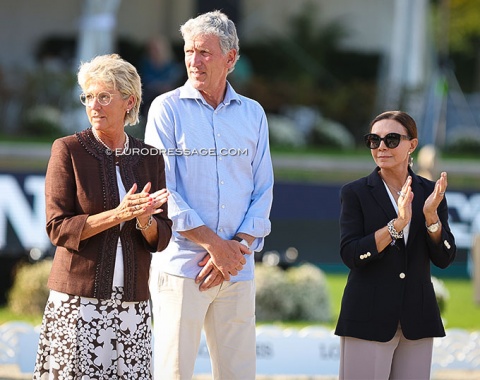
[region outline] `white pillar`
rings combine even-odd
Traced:
[[[79,33],[76,66],[81,62],[87,61],[98,55],[112,53],[114,48],[116,20],[116,13],[119,7],[121,0],[85,0],[84,3],[83,13],[79,22]]]
[[[405,89],[414,89],[424,84],[426,73],[426,59],[428,24],[428,0],[395,0],[393,13],[392,38],[388,55],[388,66],[386,100],[386,107],[398,107]]]

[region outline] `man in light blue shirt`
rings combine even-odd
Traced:
[[[273,172],[269,148],[267,120],[264,110],[256,101],[237,94],[227,81],[227,75],[232,72],[239,57],[238,39],[234,23],[219,11],[213,11],[189,20],[181,27],[188,80],[185,85],[156,98],[150,107],[144,141],[160,150],[165,155],[167,187],[171,194],[169,200],[169,216],[173,222],[173,234],[169,246],[161,253],[153,254],[150,283],[154,321],[154,370],[156,379],[192,379],[203,327],[210,354],[214,379],[255,379],[255,311],[254,252],[262,249],[265,238],[271,231],[269,216],[272,202]]]

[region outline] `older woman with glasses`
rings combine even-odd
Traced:
[[[161,252],[167,245],[171,236],[171,222],[167,215],[167,197],[163,158],[157,151],[125,132],[124,127],[138,122],[138,114],[142,96],[140,77],[132,65],[115,54],[100,56],[80,65],[78,80],[83,92],[79,98],[84,105],[91,127],[75,134],[58,139],[53,143],[45,183],[47,232],[56,249],[48,284],[50,292],[43,319],[33,379],[78,379],[82,378],[123,379],[152,379],[151,318],[148,283],[151,252]]]
[[[411,167],[411,156],[418,144],[416,123],[407,113],[399,111],[388,111],[377,116],[370,124],[370,133],[365,136],[365,142],[377,166],[371,174],[343,186],[341,190],[341,207],[340,226],[341,232],[340,253],[343,261],[350,270],[342,301],[340,314],[335,333],[341,337],[340,379],[405,379],[417,380],[430,378],[433,338],[445,336],[444,330],[431,279],[430,263],[440,268],[445,268],[454,260],[456,252],[455,241],[448,224],[448,211],[445,193],[447,186],[447,175],[444,171],[435,183],[415,174]]]

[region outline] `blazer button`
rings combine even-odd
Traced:
[[[369,257],[371,256],[371,253],[369,252],[367,252],[366,256]]]
[[[447,249],[450,249],[451,247],[448,241],[446,240],[445,239],[444,244]]]
[[[360,259],[363,260],[365,258],[363,254],[361,256],[360,254]]]
[[[404,279],[406,277],[405,273],[401,272],[403,273],[400,273],[399,277],[402,279]]]

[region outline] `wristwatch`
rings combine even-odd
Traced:
[[[231,239],[234,240],[235,240],[239,242],[245,246],[249,249],[250,249],[250,247],[247,241],[244,239],[236,235]]]
[[[426,227],[429,233],[434,233],[438,231],[439,229],[440,224],[438,219],[438,221],[428,226],[426,224]]]

